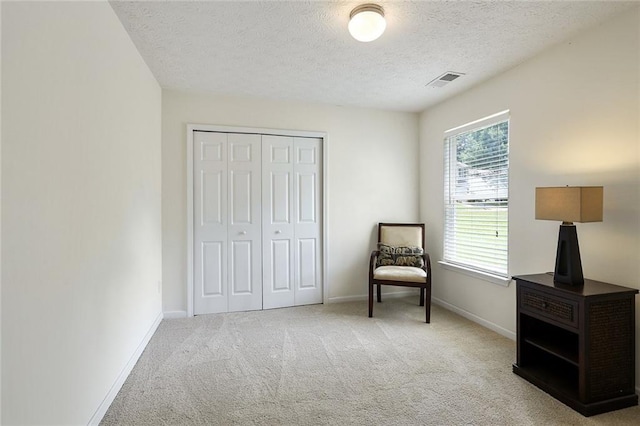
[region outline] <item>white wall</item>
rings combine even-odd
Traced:
[[[161,133],[161,90],[107,2],[2,2],[2,25],[2,232],[2,424],[87,424],[93,417],[143,339],[161,316],[161,295],[158,284],[161,277]]]
[[[418,148],[418,114],[311,104],[201,95],[165,90],[163,94],[162,123],[162,176],[163,188],[162,211],[163,233],[163,303],[165,312],[186,311],[186,125],[190,123],[328,132],[328,186],[329,276],[325,278],[329,286],[329,300],[342,300],[352,297],[361,298],[367,294],[369,252],[375,247],[374,230],[375,224],[380,221],[414,221],[418,219],[418,163],[416,155]]]
[[[423,112],[420,118],[421,198],[420,203],[421,217],[436,234],[428,241],[429,250],[437,260],[442,258],[443,200],[443,131],[506,109],[511,110],[510,133],[510,194],[509,261],[511,275],[552,271],[554,267],[559,223],[534,220],[534,188],[538,186],[604,185],[604,223],[577,224],[585,277],[640,289],[640,137],[639,130],[640,74],[639,39],[640,17],[637,8],[628,13],[561,44],[465,93]],[[515,333],[515,284],[505,288],[435,266],[433,275],[434,297],[463,310],[510,333]]]

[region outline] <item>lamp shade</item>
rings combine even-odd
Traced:
[[[366,42],[372,41],[380,37],[386,29],[386,22],[384,16],[384,12],[381,6],[373,4],[365,4],[359,6],[352,10],[348,27],[350,33],[357,41]]]
[[[576,222],[580,223],[589,222],[601,222],[603,219],[603,186],[577,187],[567,187],[540,187],[536,188],[535,208],[535,218],[543,220],[553,220],[567,222]]]

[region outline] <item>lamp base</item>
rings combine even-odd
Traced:
[[[578,286],[584,284],[584,280],[578,243],[576,226],[571,223],[563,223],[560,227],[558,241],[555,270],[554,275],[554,282]]]

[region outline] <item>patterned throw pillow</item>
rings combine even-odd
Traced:
[[[388,245],[383,243],[378,243],[379,254],[377,260],[376,267],[393,265],[398,266],[407,266],[418,267],[420,268],[424,266],[424,260],[422,256],[424,252],[422,248],[418,247],[397,247]]]

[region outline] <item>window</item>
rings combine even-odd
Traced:
[[[503,278],[508,278],[508,210],[509,112],[505,111],[445,132],[445,220],[443,261],[447,264],[460,267],[466,270]]]

